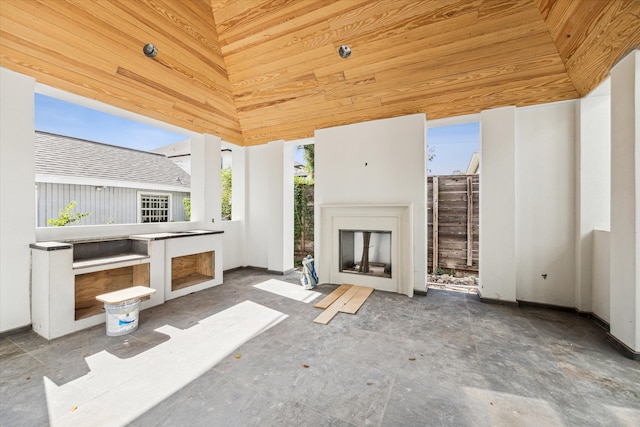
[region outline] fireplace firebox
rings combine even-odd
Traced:
[[[391,249],[391,231],[367,230],[344,230],[339,230],[340,250],[340,272],[365,275],[388,278],[392,278]]]

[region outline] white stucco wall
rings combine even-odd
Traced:
[[[219,137],[207,134],[196,135],[191,138],[191,221],[197,223],[197,227],[204,229],[218,229],[221,221],[221,165],[220,161],[221,153],[221,141]]]
[[[619,62],[611,71],[611,208],[610,295],[610,333],[635,351],[640,351],[640,238],[638,234],[640,230],[640,51],[636,50]]]
[[[275,272],[285,272],[293,269],[294,263],[293,257],[294,251],[294,209],[293,200],[294,178],[294,145],[281,140],[267,143],[268,156],[267,160],[270,167],[270,172],[266,178],[268,182],[268,204],[261,209],[267,213],[268,233],[268,253],[267,270]]]
[[[232,192],[231,196],[232,210],[232,221],[223,221],[221,224],[225,234],[223,240],[223,246],[225,253],[223,270],[247,266],[246,243],[246,219],[247,209],[246,194],[247,186],[245,185],[247,176],[246,153],[246,148],[226,143],[223,143],[223,147],[231,148],[232,152]]]
[[[593,230],[592,235],[592,248],[593,252],[591,269],[592,287],[592,312],[601,319],[610,323],[610,261],[609,257],[610,251],[610,232],[601,230]]]
[[[504,107],[481,112],[481,128],[480,224],[480,256],[479,265],[480,291],[483,298],[510,301],[516,301],[516,198],[515,175],[516,160],[515,149],[516,127],[515,119],[516,115],[515,107]]]
[[[516,109],[516,165],[515,169],[516,197],[516,296],[518,300],[564,306],[574,307],[575,263],[574,239],[575,225],[575,101],[569,101]]]
[[[35,171],[33,138],[34,132],[34,95],[35,79],[4,69],[0,67],[0,146],[0,224],[0,332],[31,324],[30,299],[30,251],[29,244],[35,242]]]
[[[232,220],[241,221],[245,221],[246,211],[246,187],[245,183],[246,179],[246,161],[245,148],[227,143],[223,143],[223,147],[228,146],[232,151],[232,192],[231,196],[232,212]]]
[[[267,177],[269,173],[268,151],[267,144],[247,148],[245,153],[246,157],[247,182],[246,193],[247,198],[246,205],[246,259],[249,266],[264,268],[268,268],[268,216],[266,212],[269,206],[268,183]]]
[[[319,241],[318,230],[319,206],[325,204],[376,204],[413,203],[414,275],[414,289],[422,291],[426,289],[425,219],[426,143],[426,131],[425,116],[420,114],[380,120],[317,130],[315,134],[315,206],[316,230],[315,243]],[[320,252],[316,246],[315,252],[317,257]],[[318,259],[318,264],[322,263],[323,259]]]
[[[246,265],[263,268],[276,272],[285,272],[293,268],[293,179],[294,145],[284,141],[274,141],[267,144],[245,148],[246,172],[247,185],[246,190]]]
[[[243,222],[234,220],[230,221],[222,221],[219,228],[225,232],[222,237],[223,259],[223,270],[227,270],[244,266],[246,266],[244,254],[243,235]]]
[[[603,296],[602,288],[603,284],[601,276],[596,283],[592,275],[595,256],[602,253],[594,247],[595,229],[609,230],[610,222],[610,190],[611,116],[610,81],[608,79],[590,94],[576,102],[576,199],[576,273],[575,306],[579,311],[588,312],[595,311],[596,306],[602,307],[596,299],[601,300]],[[608,285],[606,299],[608,305]],[[608,264],[608,248],[606,254]]]

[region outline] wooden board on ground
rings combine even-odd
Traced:
[[[313,321],[316,323],[324,324],[328,324],[331,320],[340,310],[357,292],[357,287],[351,286],[334,302],[326,309],[315,319]]]
[[[365,287],[357,286],[358,290],[354,296],[340,309],[340,312],[355,314],[374,290],[373,288],[369,287]]]
[[[316,308],[326,309],[342,295],[352,286],[348,284],[343,284],[337,288],[324,298],[313,306]]]
[[[343,312],[351,314],[355,314],[372,292],[373,288],[364,287],[353,285],[342,285],[315,306],[323,305],[325,299],[328,301],[333,300],[320,315],[315,318],[313,322],[326,325],[333,319],[338,312]]]

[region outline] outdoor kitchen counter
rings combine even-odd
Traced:
[[[165,232],[56,241],[42,241],[31,244],[32,258],[32,322],[34,331],[48,340],[105,322],[103,307],[94,297],[113,290],[137,286],[144,286],[158,290],[149,300],[142,301],[141,310],[163,303],[167,300],[222,284],[223,277],[222,264],[222,231],[212,230],[192,230],[186,231]]]

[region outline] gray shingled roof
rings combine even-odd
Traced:
[[[36,174],[58,175],[72,177],[80,177],[179,186],[186,188],[190,188],[190,175],[164,155],[152,153],[44,132],[36,131],[35,136],[35,166]]]

